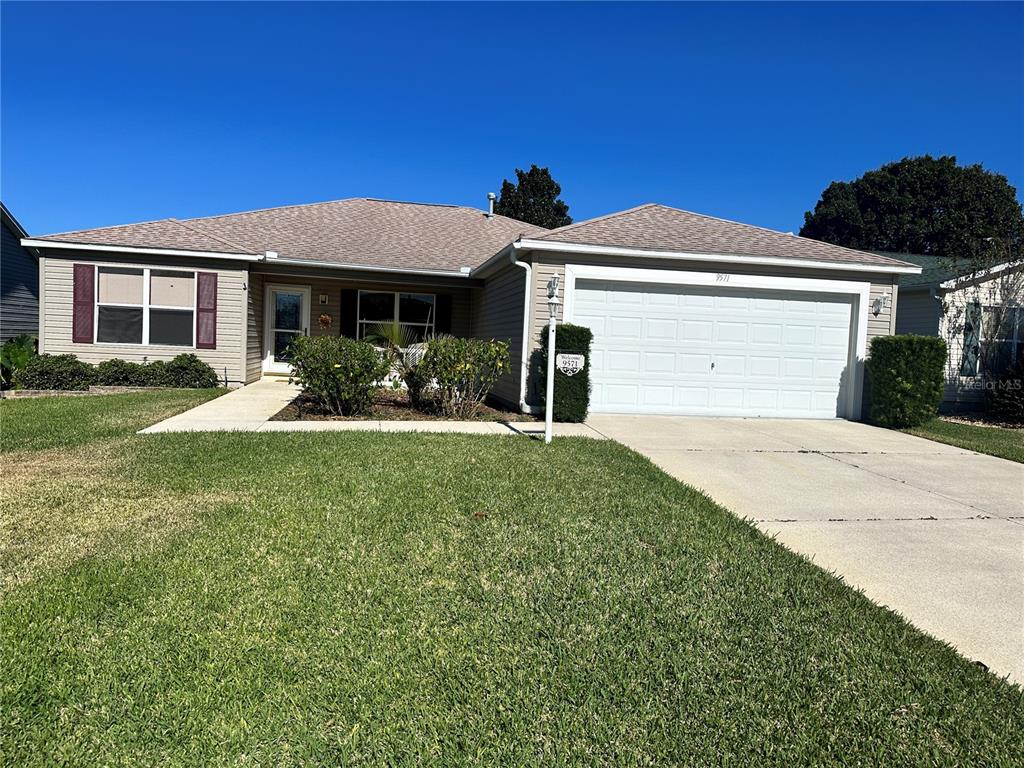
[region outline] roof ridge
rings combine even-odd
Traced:
[[[549,230],[537,239],[542,239],[552,234],[564,232],[585,225],[613,218],[638,211],[650,207],[656,207],[660,204],[652,203],[646,203],[627,209],[607,214],[566,225]]]
[[[168,220],[195,233],[200,234],[211,239],[222,243],[232,248],[238,249],[239,253],[251,254],[255,252],[248,249],[241,245],[214,234],[205,231],[197,227],[175,218],[172,218]]]
[[[225,218],[249,214],[267,212],[295,208],[301,208],[328,205],[339,203],[369,199],[362,197],[351,197],[332,200],[267,207],[229,213],[225,213],[191,218],[185,221],[193,222],[211,219]]]

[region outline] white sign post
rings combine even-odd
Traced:
[[[546,386],[545,443],[550,444],[552,440],[553,417],[554,386],[556,335],[556,321],[557,309],[560,302],[557,296],[558,290],[559,278],[556,273],[547,284],[549,316],[548,334],[547,377]]]

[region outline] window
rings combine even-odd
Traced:
[[[375,324],[398,322],[402,325],[413,330],[418,341],[434,335],[435,319],[435,296],[430,294],[382,292],[360,290],[359,294],[358,311],[358,337],[363,339]]]
[[[982,312],[980,347],[985,372],[992,375],[1000,375],[1010,368],[1019,360],[1024,359],[1024,307],[984,306]]]
[[[194,347],[196,272],[134,268],[102,267],[97,267],[96,322],[96,343],[144,344]]]

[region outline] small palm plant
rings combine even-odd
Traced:
[[[12,386],[14,375],[25,367],[29,361],[36,356],[37,341],[35,337],[27,334],[23,334],[7,340],[0,348],[0,386],[7,388]]]
[[[396,321],[384,321],[368,327],[364,338],[389,350],[392,357],[394,369],[400,379],[405,385],[409,394],[410,401],[415,409],[424,410],[429,404],[425,396],[427,383],[418,375],[417,370],[426,349],[426,342],[418,340],[416,333],[411,327],[403,325]]]

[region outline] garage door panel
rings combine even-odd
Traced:
[[[623,282],[577,280],[573,298],[574,322],[590,327],[594,333],[591,361],[592,411],[771,416],[835,417],[844,400],[840,389],[846,377],[852,302],[849,296],[711,287],[653,285]]]

